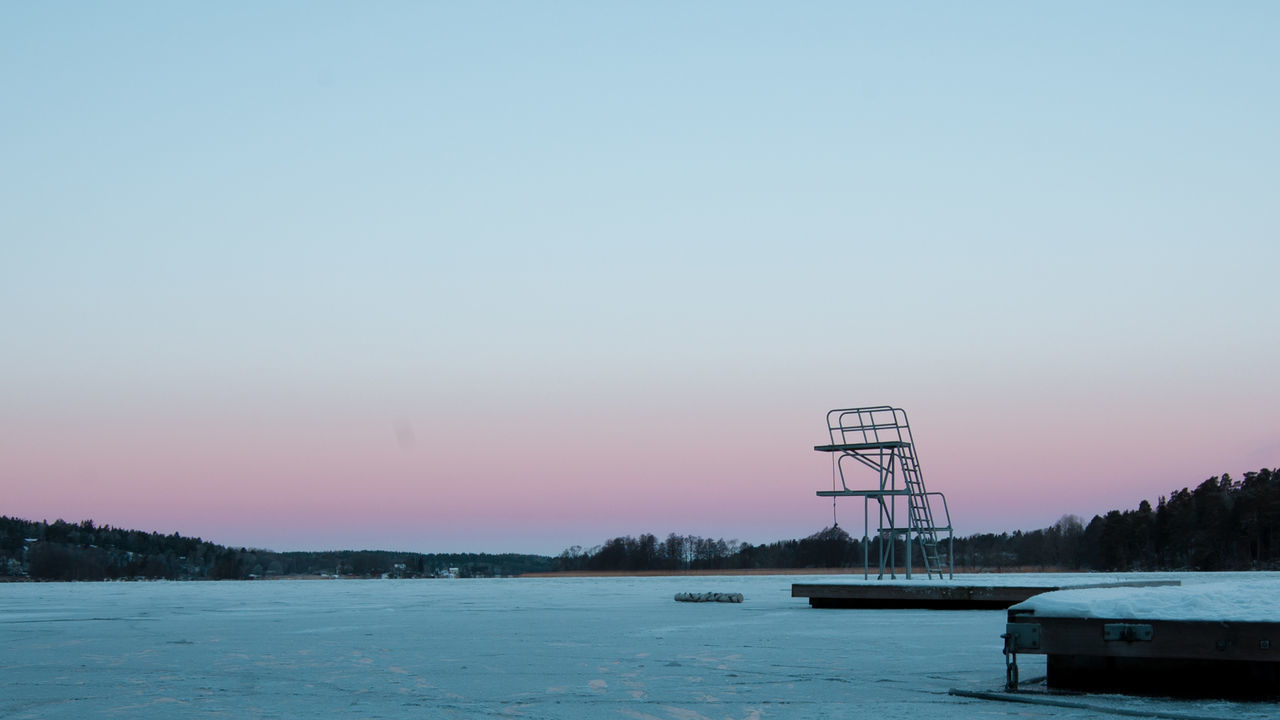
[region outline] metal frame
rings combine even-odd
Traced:
[[[862,497],[864,501],[864,578],[869,577],[869,502],[874,499],[878,503],[879,579],[883,579],[887,567],[891,578],[896,578],[896,545],[899,538],[904,538],[906,579],[912,578],[913,548],[918,544],[923,565],[929,578],[943,573],[941,554],[939,549],[940,535],[945,533],[947,544],[946,556],[948,577],[954,576],[954,551],[952,525],[944,494],[926,491],[905,410],[888,406],[859,407],[828,411],[827,420],[830,444],[814,446],[815,451],[832,453],[841,488],[816,493],[822,497]],[[877,473],[878,487],[871,489],[850,489],[844,463],[849,458]],[[898,506],[905,502],[906,524],[899,527]],[[938,524],[935,506],[939,505],[945,524]]]

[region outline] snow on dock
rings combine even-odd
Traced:
[[[1071,589],[1036,596],[1011,608],[1012,612],[1033,614],[1038,617],[1083,618],[1141,618],[1155,620],[1220,622],[1263,622],[1280,623],[1280,578],[1252,579],[1209,582],[1186,586],[1165,586],[1091,587]]]

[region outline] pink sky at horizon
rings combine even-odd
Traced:
[[[831,502],[813,494],[831,485],[829,457],[810,448],[825,441],[825,409],[801,415],[776,408],[736,408],[726,416],[684,403],[671,406],[672,420],[664,422],[657,404],[649,412],[600,423],[597,407],[552,412],[510,411],[497,426],[477,412],[446,424],[438,417],[321,414],[306,417],[153,418],[118,428],[96,423],[26,424],[7,433],[27,454],[4,453],[7,474],[23,479],[7,491],[4,514],[32,519],[63,519],[198,536],[223,544],[277,549],[391,549],[424,552],[526,552],[552,555],[575,544],[590,548],[613,536],[676,532],[759,543],[804,536],[831,524]],[[1139,410],[1118,405],[1071,409],[1059,403],[1052,413],[1029,414],[1008,403],[983,407],[937,400],[909,410],[928,487],[946,493],[959,535],[1042,528],[1066,513],[1088,518],[1111,509],[1129,509],[1226,471],[1235,477],[1271,465],[1265,432],[1222,435],[1183,414],[1148,423]],[[854,499],[838,504],[839,523],[856,536],[861,534],[861,504]],[[1269,422],[1263,414],[1236,418],[1246,425]],[[1147,432],[1123,435],[1118,430],[1130,426]]]

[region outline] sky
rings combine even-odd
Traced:
[[[1279,5],[1267,2],[687,3],[49,3],[5,4],[0,19],[0,514],[38,520],[67,518],[279,550],[352,548],[554,554],[626,534],[691,534],[757,543],[806,536],[832,523],[830,458],[811,449],[824,441],[830,408],[893,404],[908,411],[928,489],[945,492],[957,534],[1043,528],[1067,513],[1089,518],[1225,474],[1280,466],[1280,201]],[[860,536],[862,506],[850,498],[834,509],[840,524]]]

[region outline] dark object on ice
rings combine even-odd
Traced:
[[[1219,716],[1213,716],[1156,710],[1138,707],[1121,707],[1101,701],[1086,702],[1068,697],[1041,693],[1015,692],[995,692],[957,688],[951,688],[948,694],[952,696],[976,699],[1085,710],[1090,711],[1093,715],[1107,714],[1164,720],[1228,720]]]
[[[737,593],[705,592],[707,593],[677,593],[674,598],[677,602],[708,602],[739,603],[743,602],[743,594]]]
[[[1017,653],[1030,653],[1047,655],[1047,686],[1052,690],[1077,690],[1189,697],[1252,698],[1280,697],[1280,624],[1267,622],[1184,621],[1120,618],[1037,617],[1029,611],[1010,611],[1004,636],[1008,689],[1017,688]]]

